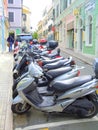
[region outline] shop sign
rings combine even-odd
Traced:
[[[86,13],[95,9],[95,0],[91,0],[93,1],[90,1],[86,4],[85,9],[85,13]]]
[[[79,15],[79,9],[74,9],[73,12],[74,17],[75,16]]]

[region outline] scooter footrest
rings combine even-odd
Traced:
[[[47,90],[47,86],[43,87],[41,87],[37,88],[38,92],[42,95],[46,96],[50,96],[54,94],[54,91],[49,91]]]

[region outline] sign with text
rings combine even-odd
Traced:
[[[90,12],[95,9],[95,0],[92,0],[88,2],[85,6],[85,13]]]

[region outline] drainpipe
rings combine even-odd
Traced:
[[[5,48],[4,43],[5,42],[4,39],[4,20],[5,22],[4,17],[4,12],[3,1],[1,1],[2,3],[2,16],[1,20],[2,30],[1,29],[2,33],[1,37],[2,47],[2,51],[3,53],[5,49],[3,48]]]
[[[2,16],[2,25],[1,23],[2,27],[2,39],[1,37],[2,43],[2,52],[4,52],[5,48],[4,41],[5,43],[4,38],[4,16]]]

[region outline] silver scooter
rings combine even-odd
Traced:
[[[54,91],[55,89],[55,94],[52,96],[43,96],[38,92],[37,87],[36,80],[34,79],[39,78],[41,75],[41,73],[37,74],[36,77],[37,78],[29,76],[26,78],[25,78],[20,82],[19,82],[17,90],[18,90],[19,95],[13,100],[12,107],[11,106],[13,113],[22,114],[26,112],[30,109],[31,106],[41,111],[49,113],[56,112],[65,113],[74,114],[81,118],[90,118],[94,116],[98,113],[98,98],[95,93],[95,92],[98,88],[98,59],[95,59],[94,66],[95,76],[87,75],[86,76],[74,77],[74,78],[62,81],[56,81],[53,85]]]
[[[53,95],[54,91],[52,89],[52,87],[51,87],[54,82],[57,81],[69,79],[73,77],[79,76],[80,72],[80,69],[82,69],[85,67],[79,67],[76,65],[72,67],[68,66],[66,68],[66,66],[56,69],[51,70],[45,73],[44,75],[43,70],[36,62],[31,62],[28,67],[28,72],[24,74],[20,77],[18,79],[15,83],[14,85],[13,83],[13,98],[15,98],[18,94],[17,89],[17,85],[21,80],[29,75],[32,77],[36,76],[34,75],[35,71],[37,73],[39,73],[40,70],[42,74],[37,80],[38,87],[37,87],[40,94],[47,95]],[[51,89],[51,91],[48,91],[48,89]],[[66,64],[67,64],[70,62],[68,61]]]

